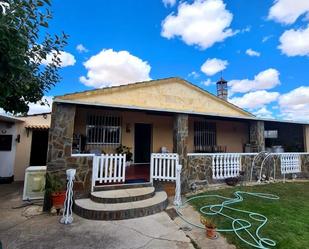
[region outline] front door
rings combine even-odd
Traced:
[[[151,147],[152,128],[151,124],[137,123],[135,125],[134,147],[134,163],[150,163]]]
[[[45,166],[46,164],[47,153],[48,141],[48,130],[33,130],[32,135],[32,140],[30,158],[30,166]]]

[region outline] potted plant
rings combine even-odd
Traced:
[[[120,146],[116,148],[116,153],[119,154],[126,154],[126,160],[127,164],[131,164],[132,161],[132,157],[133,155],[131,151],[131,148],[127,146],[125,146],[121,144]]]
[[[211,239],[215,239],[217,237],[216,230],[216,226],[213,221],[212,219],[203,217],[202,215],[201,217],[201,223],[205,226],[206,234],[207,238]]]
[[[52,206],[57,209],[59,209],[63,208],[66,196],[66,190],[65,192],[66,185],[65,181],[56,175],[48,174],[46,176],[46,190],[47,194],[51,197],[52,202]]]

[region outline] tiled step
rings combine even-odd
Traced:
[[[153,197],[155,193],[155,188],[153,187],[143,187],[139,188],[135,188],[123,189],[111,190],[99,191],[91,193],[90,198],[92,201],[100,203],[120,203],[136,201],[143,200]]]
[[[93,201],[89,198],[85,199],[79,199],[75,200],[74,211],[76,214],[84,218],[94,220],[117,220],[135,218],[149,215],[163,211],[167,207],[168,203],[167,194],[163,191],[158,191],[160,192],[155,192],[154,196],[148,199],[130,202],[105,204],[107,203],[98,203]]]
[[[94,187],[94,191],[112,190],[121,189],[137,188],[146,187],[150,187],[154,185],[150,182],[146,182],[148,183],[142,183],[126,184],[122,184],[116,185],[118,184],[112,185],[104,185],[96,186]]]

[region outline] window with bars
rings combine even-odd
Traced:
[[[119,145],[121,142],[121,118],[117,116],[99,115],[94,115],[90,114],[87,116],[86,135],[86,141],[87,145]]]
[[[216,123],[203,121],[195,121],[194,124],[194,148],[195,152],[207,152],[212,151],[213,146],[217,146],[216,135]]]

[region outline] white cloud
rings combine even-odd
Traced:
[[[258,117],[263,118],[270,119],[274,119],[273,115],[274,114],[265,107],[263,107],[258,110],[252,113]]]
[[[80,53],[85,53],[89,51],[83,44],[79,44],[76,46],[76,50]]]
[[[60,51],[60,53],[58,57],[60,60],[61,61],[60,66],[61,67],[73,66],[76,62],[74,55],[73,55],[69,53],[64,51]],[[51,63],[55,52],[51,52],[51,53],[47,55],[45,60],[42,60],[42,64],[45,65],[47,65]]]
[[[250,48],[246,50],[246,54],[252,57],[254,56],[259,57],[261,55],[260,52],[254,51],[254,50]]]
[[[256,75],[255,75],[253,80],[246,79],[240,80],[232,80],[228,82],[228,86],[230,86],[230,92],[233,93],[239,92],[240,93],[245,93],[251,91],[266,89],[270,89],[280,84],[279,74],[280,76],[280,74],[276,69],[270,68],[266,70],[261,72]]]
[[[216,83],[217,82],[213,82],[209,77],[207,80],[200,82],[205,86],[215,85]]]
[[[307,13],[308,16],[309,10],[309,1],[307,0],[275,0],[273,6],[269,9],[268,19],[270,19],[283,24],[292,24],[302,15]]]
[[[144,61],[137,57],[131,54],[127,51],[120,51],[118,52],[111,49],[103,49],[102,51],[92,57],[83,64],[88,71],[86,77],[81,75],[80,80],[83,84],[93,87],[98,88],[109,86],[121,85],[129,83],[141,81],[150,80],[150,76],[149,75],[151,68],[148,62]]]
[[[230,27],[233,17],[233,15],[224,7],[226,7],[222,0],[196,0],[191,4],[185,2],[181,2],[178,7],[178,11],[176,14],[172,13],[166,17],[162,24],[162,28],[161,35],[168,39],[179,37],[188,45],[197,45],[202,49],[206,49],[212,46],[217,42],[222,42],[228,37],[232,36],[235,34]]]
[[[309,121],[309,86],[301,86],[285,94],[282,94],[279,99],[279,107],[282,117],[286,119],[298,120]]]
[[[42,100],[45,104],[46,101],[49,105],[41,105],[39,102],[35,103],[31,103],[27,106],[29,106],[29,108],[28,114],[35,114],[42,113],[51,112],[52,104],[52,102],[53,96],[44,96],[42,99]]]
[[[34,114],[35,114],[51,112],[53,99],[53,96],[43,96],[42,101],[42,102],[47,103],[49,104],[47,105],[48,104],[43,105],[42,106],[40,102],[34,103],[32,103],[28,104],[29,108],[27,115]],[[1,107],[0,109],[0,114],[5,114],[10,116],[14,116],[13,114],[5,112]]]
[[[280,94],[277,92],[268,92],[264,90],[259,90],[261,91],[258,91],[247,93],[240,97],[234,97],[228,100],[232,103],[242,108],[246,108],[250,109],[261,108],[265,106],[265,105],[277,100]]]
[[[207,59],[201,67],[201,71],[207,75],[210,76],[214,75],[219,72],[225,69],[228,64],[228,61],[215,58],[211,59]]]
[[[163,3],[165,7],[169,7],[168,6],[172,7],[176,4],[176,0],[162,0]]]
[[[304,29],[300,29],[296,30],[292,29],[285,31],[281,36],[279,40],[280,40],[280,44],[278,47],[281,51],[283,53],[287,55],[288,56],[309,56],[309,25]]]
[[[274,36],[272,35],[268,35],[270,36],[265,36],[262,38],[262,42],[265,43],[266,42]]]
[[[188,77],[196,79],[200,77],[200,74],[194,71],[192,71],[192,72],[188,74]]]

